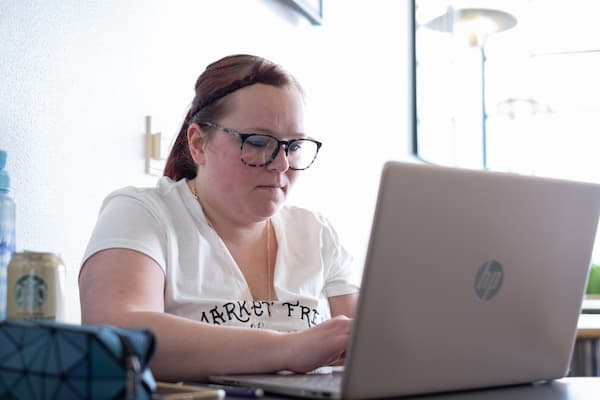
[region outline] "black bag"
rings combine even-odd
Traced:
[[[143,329],[123,329],[111,326],[77,325],[55,322],[37,321],[33,322],[1,321],[0,326],[0,399],[56,400],[73,399],[149,399],[157,387],[148,365],[155,348],[155,337],[150,331]]]

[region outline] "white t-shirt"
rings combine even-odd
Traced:
[[[311,327],[330,317],[327,297],[355,293],[359,290],[351,257],[340,244],[337,235],[327,220],[318,214],[299,207],[283,206],[271,219],[278,245],[274,276],[274,285],[277,301],[254,301],[244,276],[221,238],[208,224],[201,206],[193,196],[184,178],[176,182],[163,176],[155,188],[124,188],[111,193],[104,201],[95,227],[85,252],[82,263],[98,251],[111,248],[124,248],[136,250],[154,259],[165,273],[166,286],[164,294],[165,312],[213,324],[275,329],[281,331],[294,331]]]

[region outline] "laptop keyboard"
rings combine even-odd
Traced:
[[[327,397],[331,397],[331,394],[337,393],[341,390],[343,372],[335,372],[324,374],[284,374],[252,375],[227,376],[222,379],[216,379],[216,382],[236,385],[261,387],[266,391],[278,391],[274,388],[284,388],[297,390],[304,393],[308,392],[323,393],[327,392],[330,393]]]
[[[268,380],[269,383],[274,384],[282,384],[289,387],[306,388],[322,391],[336,391],[340,389],[342,381],[343,373],[332,373],[330,374],[309,374],[305,375],[303,374],[283,375],[271,376]]]

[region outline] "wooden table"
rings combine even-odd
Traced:
[[[600,314],[581,314],[579,318],[577,329],[577,339],[600,339]]]

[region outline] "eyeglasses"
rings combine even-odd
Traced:
[[[265,134],[243,133],[230,128],[223,127],[218,124],[209,122],[201,122],[200,125],[212,128],[216,128],[237,137],[241,140],[241,161],[246,165],[253,167],[262,167],[270,164],[278,155],[283,144],[290,170],[304,170],[310,167],[315,160],[322,143],[315,140],[306,138],[287,140],[280,140],[273,136]]]

